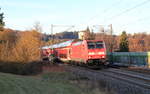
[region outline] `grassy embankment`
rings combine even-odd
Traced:
[[[75,76],[69,73],[65,72],[49,72],[51,73],[46,73],[41,75],[35,76],[24,76],[14,75],[10,74],[0,73],[0,94],[104,94],[106,93],[102,93],[98,90],[89,90],[89,88],[85,85],[79,85],[77,80],[81,78],[76,78]]]

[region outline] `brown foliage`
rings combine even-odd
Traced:
[[[36,61],[40,59],[40,34],[38,32],[34,31],[25,31],[27,32],[22,32],[24,33],[20,34],[19,38],[15,47],[12,51],[13,52],[15,57],[13,57],[13,60],[16,60],[20,62],[27,62]]]
[[[16,32],[11,32],[11,30],[7,30],[9,29],[5,30],[2,32],[0,32],[0,41],[1,39],[0,48],[0,61],[9,61],[10,55],[12,55],[12,53],[11,52],[15,45],[17,40]]]
[[[10,29],[4,29],[4,31],[2,32],[0,32],[0,41],[1,39],[0,46],[0,71],[2,72],[6,72],[18,74],[29,74],[39,72],[41,71],[41,64],[40,62],[36,62],[40,60],[40,52],[41,38],[41,34],[38,32],[34,30],[18,32]]]
[[[150,49],[150,35],[145,33],[137,33],[139,34],[129,35],[128,34],[129,40],[129,47],[130,51],[141,52],[149,51]]]
[[[132,34],[134,35],[128,34],[127,37],[128,35],[129,47],[129,51],[132,52],[143,52],[150,51],[150,35],[145,33],[138,33],[136,34]],[[113,37],[109,35],[103,34],[99,34],[101,33],[97,34],[96,35],[95,39],[102,40],[104,40],[106,45],[107,50],[110,51],[111,47],[111,43],[113,45],[112,48],[113,48],[112,51],[117,51],[119,50],[120,36],[121,35],[117,36],[113,36]]]
[[[95,39],[95,34],[94,33],[90,31],[89,27],[86,28],[88,29],[81,31],[84,32],[84,37],[83,35],[84,38],[83,39],[87,40],[91,40]]]
[[[10,30],[5,30],[4,32],[0,32],[0,40],[4,40],[4,42],[0,44],[0,61],[9,62],[21,62],[25,63],[38,60],[40,59],[40,42],[41,44],[40,39],[40,33],[37,32],[33,30],[22,32],[16,32],[14,31],[10,32]]]

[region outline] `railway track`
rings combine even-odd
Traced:
[[[77,70],[79,74],[82,75],[86,76],[88,78],[93,80],[94,79],[100,80],[101,78],[101,77],[114,79],[120,81],[130,84],[146,89],[150,89],[150,76],[148,75],[144,75],[140,73],[130,72],[132,71],[127,71],[119,69],[110,68],[110,69],[94,70],[82,67],[73,66],[70,71],[72,71],[77,72]]]
[[[150,69],[144,68],[133,67],[129,67],[128,69],[125,68],[124,70],[136,72],[145,74],[150,75]]]
[[[134,85],[149,89],[150,89],[150,79],[148,75],[145,75],[145,76],[139,73],[130,72],[128,71],[124,71],[117,69],[107,69],[109,70],[105,70],[100,73],[102,73],[108,76],[116,79],[121,80],[125,82],[127,82],[131,84],[135,84]]]
[[[106,71],[119,74],[128,76],[133,78],[137,78],[142,80],[150,82],[150,75],[145,74],[132,71],[127,70],[117,69],[112,68],[107,70]]]

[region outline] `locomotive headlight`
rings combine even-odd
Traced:
[[[105,56],[102,56],[102,58],[105,58]]]
[[[105,54],[105,52],[98,52],[99,55]]]
[[[89,52],[88,55],[94,55],[96,53],[92,52]]]

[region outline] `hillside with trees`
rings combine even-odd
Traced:
[[[113,35],[113,36],[105,34],[97,33],[95,39],[97,39],[104,40],[106,44],[107,50],[110,51],[111,49],[111,45],[113,46],[112,49],[112,51],[121,51],[126,49],[126,51],[133,52],[146,52],[150,51],[150,34],[144,33],[127,34],[123,35]],[[121,46],[125,45],[123,46],[127,45],[128,45],[128,47],[126,46],[127,47],[125,48]]]

